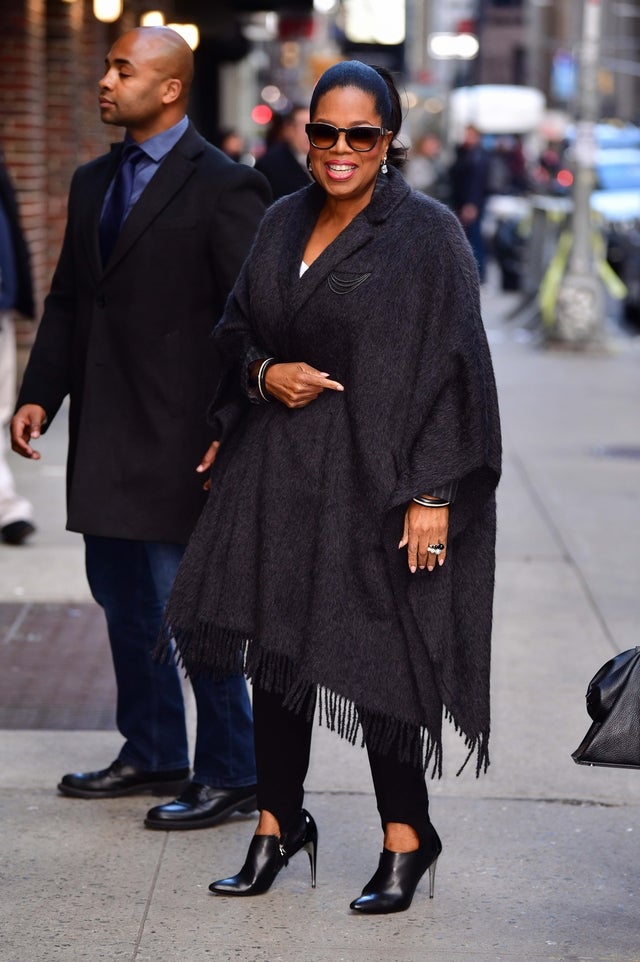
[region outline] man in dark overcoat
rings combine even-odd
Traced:
[[[272,191],[274,201],[307,186],[312,182],[307,166],[307,157],[309,146],[305,126],[309,121],[309,108],[297,103],[283,120],[278,140],[269,146],[264,155],[257,160],[256,167],[268,180]]]
[[[184,548],[204,502],[203,479],[195,470],[211,440],[205,410],[217,383],[217,365],[210,336],[271,196],[265,179],[247,166],[236,164],[202,139],[185,115],[193,67],[192,51],[172,29],[143,27],[129,31],[116,41],[106,58],[106,72],[99,84],[99,105],[103,122],[127,128],[123,144],[77,170],[71,183],[65,239],[12,421],[13,450],[30,459],[41,457],[33,446],[69,395],[68,528],[84,534],[87,575],[93,596],[105,611],[117,682],[117,725],[125,740],[117,759],[104,770],[65,775],[58,787],[63,794],[90,799],[145,792],[180,796],[173,802],[152,808],[144,823],[151,828],[195,828],[217,823],[235,810],[250,811],[255,803],[255,774],[250,706],[244,678],[193,681],[198,723],[191,782],[181,680],[176,667],[153,658],[164,608]]]
[[[450,170],[451,188],[451,204],[461,223],[472,248],[478,268],[481,283],[485,281],[486,269],[486,254],[483,233],[483,222],[488,194],[489,166],[489,156],[482,144],[482,134],[472,123],[465,128],[463,142],[457,147],[455,160]]]

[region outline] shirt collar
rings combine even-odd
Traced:
[[[159,163],[166,155],[178,142],[186,131],[189,124],[189,118],[185,115],[179,122],[166,130],[149,138],[138,145],[152,161]],[[124,139],[124,146],[130,143],[134,143],[133,139],[127,134]]]

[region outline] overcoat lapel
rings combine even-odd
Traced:
[[[202,153],[204,141],[191,125],[182,137],[161,163],[159,168],[126,219],[108,262],[104,267],[104,274],[108,273],[126,254],[138,238],[162,212],[167,205],[180,190],[196,169],[194,158]],[[117,158],[111,172],[115,169],[123,144],[119,144]],[[97,223],[95,236],[97,240]]]
[[[116,241],[113,251],[103,271],[106,275],[125,256],[133,244],[158,216],[193,173],[195,166],[191,160],[174,150],[169,153],[129,214]]]
[[[345,260],[366,246],[376,235],[376,225],[387,218],[393,209],[409,195],[409,188],[400,177],[394,182],[379,179],[371,201],[321,254],[303,275],[299,277],[300,264],[306,243],[322,206],[324,194],[315,184],[301,195],[304,211],[296,207],[291,214],[292,228],[289,234],[295,241],[288,246],[281,279],[283,301],[287,306],[289,316],[294,316],[314,293]]]
[[[103,273],[103,268],[99,240],[99,224],[102,207],[107,188],[117,168],[122,150],[122,143],[111,144],[111,153],[101,158],[102,168],[102,175],[87,178],[88,182],[86,189],[87,193],[83,201],[84,215],[82,219],[82,230],[85,248],[87,252],[87,263],[95,283],[99,280]]]
[[[291,283],[290,274],[288,280],[288,305],[291,317],[298,313],[320,285],[325,284],[332,271],[338,268],[349,257],[368,244],[375,234],[374,227],[359,214],[322,253],[313,263],[302,277]],[[302,252],[300,248],[296,251],[297,261],[294,270],[298,276]]]

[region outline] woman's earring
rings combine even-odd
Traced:
[[[383,174],[387,174],[388,172],[387,159],[386,154],[382,162],[380,169]]]

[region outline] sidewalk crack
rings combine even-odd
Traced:
[[[618,651],[618,644],[611,631],[592,591],[586,576],[570,550],[547,506],[530,477],[523,461],[515,451],[511,451],[510,456],[521,478],[538,510],[545,521],[549,530],[560,548],[563,557],[574,571],[581,586],[588,603],[605,636],[614,651]]]
[[[8,629],[2,643],[9,646],[16,638],[26,619],[32,608],[32,602],[23,604],[11,625]]]
[[[161,847],[156,866],[154,871],[148,896],[145,905],[137,934],[131,959],[131,962],[135,962],[139,955],[142,940],[152,901],[157,887],[162,861],[166,851],[169,833],[167,831],[162,841]]]

